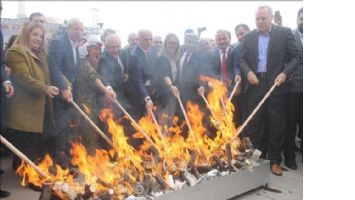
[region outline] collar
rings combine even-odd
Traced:
[[[298,33],[301,37],[303,40],[303,33],[301,33],[297,28]]]
[[[68,37],[69,39],[69,41],[72,47],[77,47],[76,43],[73,41]]]
[[[272,23],[271,26],[270,26],[266,35],[269,36],[271,32],[273,25]],[[260,36],[261,33],[258,28],[257,30],[257,31]]]
[[[227,54],[228,54],[230,46],[227,46],[227,48],[225,50]],[[221,49],[219,49],[219,53],[222,54],[223,54],[223,50]]]
[[[138,44],[140,49],[145,53],[149,53],[149,49],[147,50],[143,49],[143,48],[139,42]]]

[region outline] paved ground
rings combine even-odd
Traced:
[[[247,193],[238,197],[232,199],[235,200],[299,200],[303,199],[303,164],[301,159],[301,155],[297,154],[297,162],[300,169],[293,171],[295,170],[284,171],[283,176],[279,177],[271,174],[270,181],[270,188],[275,190],[274,192],[263,190],[265,189],[258,189]],[[11,156],[1,157],[1,169],[5,170],[5,174],[1,175],[1,188],[11,192],[13,194],[5,200],[37,200],[40,194],[39,192],[35,192],[28,188],[23,187],[20,185],[21,179],[11,169]]]

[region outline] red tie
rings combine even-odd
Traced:
[[[225,84],[228,86],[230,82],[229,79],[228,72],[227,61],[226,50],[224,50],[226,49],[222,50],[223,54],[222,59],[222,63],[221,68],[222,68],[221,70],[222,80],[224,83]]]

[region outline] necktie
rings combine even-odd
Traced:
[[[181,69],[180,67],[180,82],[182,78],[183,77],[183,73],[182,73],[189,61],[190,53],[188,53],[186,52],[184,60],[182,67]]]
[[[224,83],[228,85],[229,83],[228,71],[227,62],[226,50],[225,49],[221,52],[223,53],[222,58],[221,69],[222,67],[221,72],[222,78],[221,78]]]
[[[146,52],[146,57],[149,64],[152,64],[152,59],[150,55],[149,51]]]

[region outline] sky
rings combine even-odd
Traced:
[[[234,32],[234,28],[238,23],[247,23],[251,29],[255,28],[255,12],[257,7],[261,5],[269,5],[275,10],[280,10],[283,20],[283,25],[293,29],[296,28],[296,19],[299,8],[303,7],[303,1],[55,1],[51,1],[25,1],[25,13],[28,17],[32,12],[40,12],[47,16],[65,19],[78,18],[83,21],[85,26],[94,26],[99,22],[105,23],[103,28],[112,28],[116,30],[121,38],[123,45],[127,44],[127,37],[130,32],[136,32],[141,29],[150,29],[154,35],[159,35],[164,38],[168,33],[175,33],[179,38],[181,44],[184,32],[187,28],[193,28],[197,33],[197,28],[205,26],[207,30],[202,33],[200,37],[208,37],[213,39],[217,29],[228,29],[232,34],[232,43],[237,42]],[[19,11],[19,5],[18,1],[9,1],[3,0],[3,18],[16,18]]]

